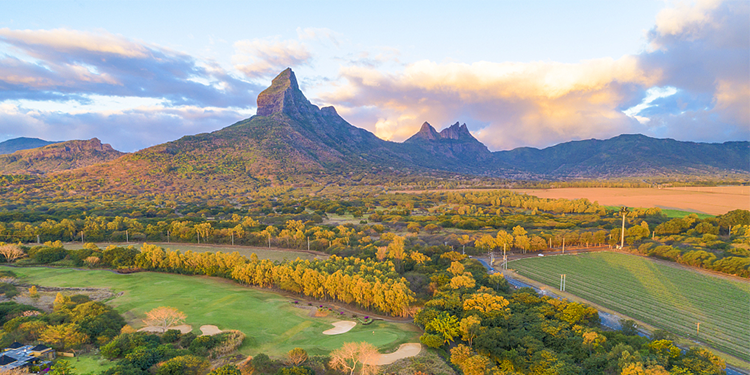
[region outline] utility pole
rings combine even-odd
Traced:
[[[565,239],[563,236],[562,241],[562,254],[564,254],[565,248]]]
[[[308,235],[307,240],[307,250],[310,251],[310,240]]]
[[[560,282],[560,286],[559,290],[561,291],[565,291],[566,285],[566,274],[561,274]]]
[[[81,242],[83,245],[84,241],[84,233],[82,230],[81,235]]]
[[[40,237],[37,233],[36,237],[37,239],[37,244],[40,244]]]
[[[700,322],[697,322],[696,325],[697,325],[696,330],[696,335],[699,335]]]
[[[620,215],[621,213],[623,217],[622,222],[621,238],[621,242],[620,249],[624,248],[624,244],[625,224],[625,218],[627,214],[629,211],[628,207],[624,206],[620,209]]]
[[[168,243],[170,243],[170,231],[167,231]]]
[[[231,242],[234,247],[234,240],[233,231],[229,232],[231,233]]]
[[[126,243],[129,243],[129,237],[128,230],[126,230]]]
[[[270,249],[271,245],[271,235],[269,231],[268,236],[268,246]]]

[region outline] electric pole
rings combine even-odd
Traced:
[[[624,206],[620,209],[620,215],[621,213],[623,218],[622,220],[621,241],[620,249],[624,248],[624,244],[625,224],[625,220],[626,216],[629,212],[629,211],[628,207]]]

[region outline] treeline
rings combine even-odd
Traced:
[[[203,275],[227,278],[243,284],[283,290],[322,300],[335,300],[393,316],[407,316],[411,311],[410,307],[416,300],[408,282],[398,273],[390,260],[378,261],[367,259],[332,257],[327,260],[299,260],[283,263],[275,263],[267,259],[261,260],[254,256],[248,259],[236,252],[229,254],[220,252],[212,253],[185,252],[165,250],[158,246],[145,244],[140,251],[132,247],[109,246],[104,251],[89,243],[81,250],[65,250],[60,243],[51,243],[46,246],[31,248],[27,252],[32,264],[46,264],[68,260],[68,266],[106,267],[116,269],[135,269],[193,275]],[[394,258],[401,262],[407,256],[402,247]]]

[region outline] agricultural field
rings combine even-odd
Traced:
[[[559,199],[557,198],[573,199],[586,198],[592,202],[596,201],[600,204],[607,206],[624,206],[646,208],[650,207],[715,215],[720,215],[736,209],[750,209],[750,186],[725,186],[721,187],[686,187],[657,189],[653,188],[568,188],[546,189],[512,189],[516,192],[524,193],[542,198]]]
[[[327,254],[315,252],[309,252],[286,249],[245,246],[236,246],[208,244],[204,245],[184,243],[149,243],[166,249],[179,250],[183,252],[189,251],[201,253],[206,252],[216,252],[231,253],[236,252],[248,258],[254,253],[261,259],[267,259],[274,261],[294,260],[298,258],[305,260],[326,259],[329,257]],[[78,242],[71,242],[64,245],[67,250],[79,250],[83,245]],[[132,243],[116,243],[113,245],[122,246],[127,246],[131,245],[139,249],[142,247],[142,243],[130,242]],[[113,243],[97,243],[97,246],[103,249]]]
[[[249,356],[264,352],[270,356],[280,357],[295,347],[303,347],[312,355],[322,355],[340,347],[346,342],[356,342],[367,341],[384,351],[396,349],[402,343],[419,342],[420,329],[410,324],[378,321],[366,326],[358,324],[349,332],[338,335],[322,335],[323,331],[333,328],[331,323],[338,320],[339,312],[335,311],[328,317],[309,317],[311,307],[301,302],[299,306],[292,304],[293,299],[274,293],[242,286],[233,282],[218,278],[145,272],[123,275],[101,270],[87,271],[68,269],[28,268],[12,268],[22,282],[41,286],[110,288],[116,293],[125,292],[107,302],[123,315],[129,324],[137,329],[144,326],[142,322],[146,312],[160,306],[168,306],[176,308],[187,315],[187,323],[193,327],[193,332],[200,335],[200,325],[215,325],[224,330],[240,330],[248,336],[239,351]],[[350,314],[345,314],[343,319],[353,320]]]
[[[668,265],[645,258],[621,253],[600,252],[577,255],[555,256],[522,259],[510,262],[509,266],[521,275],[553,287],[559,287],[560,275],[566,274],[566,292],[656,327],[685,337],[703,342],[716,349],[750,363],[750,311],[747,306],[750,299],[750,282],[704,274],[675,265]],[[700,323],[700,330],[696,335],[697,323]]]

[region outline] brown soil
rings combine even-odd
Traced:
[[[656,207],[716,215],[720,215],[736,209],[750,209],[750,186],[729,186],[725,187],[702,187],[668,188],[659,189],[653,188],[571,188],[549,189],[514,189],[514,191],[536,196],[542,198],[558,198],[571,199],[586,198],[590,201],[609,206],[625,205],[631,207]]]

